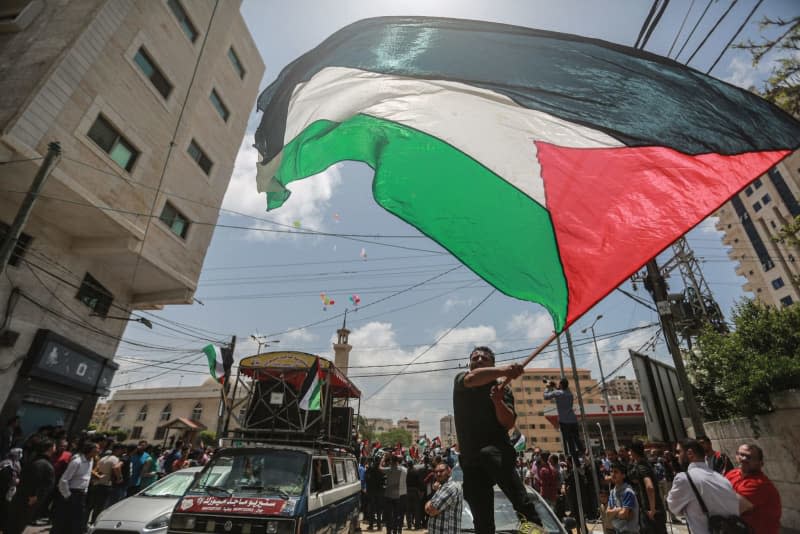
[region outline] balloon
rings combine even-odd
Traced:
[[[359,305],[361,301],[360,297],[356,294],[349,296],[350,303],[351,302],[354,306],[358,306]]]
[[[365,260],[367,259],[367,254],[364,248],[362,248],[360,252],[360,257]]]
[[[294,228],[298,228],[297,229],[301,228],[301,221],[299,220],[294,220],[292,224]]]

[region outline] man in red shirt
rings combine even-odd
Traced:
[[[762,471],[763,465],[763,452],[760,447],[752,444],[741,444],[736,455],[741,467],[727,472],[725,476],[731,483],[740,500],[740,508],[742,520],[750,526],[755,534],[778,534],[780,527],[780,519],[782,510],[780,496],[775,486]]]
[[[558,476],[551,466],[549,461],[550,453],[545,451],[540,454],[540,459],[538,462],[538,476],[541,488],[540,493],[550,507],[554,509],[558,495],[559,487]]]

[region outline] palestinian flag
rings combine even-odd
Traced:
[[[301,387],[300,392],[301,399],[299,403],[300,408],[307,411],[317,411],[321,410],[321,395],[323,376],[319,360],[319,357],[317,357],[311,367]]]
[[[269,209],[278,208],[290,197],[285,185],[316,174],[343,160],[363,161],[374,169],[373,196],[380,205],[432,238],[489,283],[508,295],[542,304],[551,312],[556,330],[562,330],[636,270],[800,145],[800,126],[790,116],[760,98],[673,61],[635,49],[581,37],[477,21],[415,17],[366,19],[346,27],[286,67],[258,99],[264,115],[255,142],[264,159],[258,168],[258,191],[267,192]]]
[[[207,356],[210,374],[216,381],[222,384],[224,383],[226,374],[223,362],[222,351],[220,347],[212,344],[210,344],[202,349]]]

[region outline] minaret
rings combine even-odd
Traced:
[[[349,355],[352,347],[348,342],[348,337],[350,332],[346,327],[346,321],[347,309],[345,312],[342,328],[338,329],[337,332],[338,337],[337,342],[333,344],[334,352],[334,364],[346,377],[348,373]]]

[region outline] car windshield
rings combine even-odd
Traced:
[[[515,533],[519,531],[520,520],[511,503],[499,487],[494,486],[494,508],[496,531],[500,533]],[[552,511],[538,494],[530,488],[526,488],[534,501],[534,504],[540,520],[538,524],[542,532],[549,534],[562,534],[564,531],[556,517]],[[466,532],[475,532],[472,513],[468,504],[465,499],[463,503],[461,531]],[[455,481],[463,483],[463,472],[458,464],[452,471],[451,478]]]
[[[259,497],[274,496],[285,498],[301,495],[304,490],[309,470],[309,455],[299,451],[271,449],[247,450],[230,449],[220,451],[214,456],[190,489],[190,493],[206,493],[218,496],[255,496]]]
[[[189,472],[177,471],[156,482],[140,493],[139,496],[150,497],[181,497],[192,482],[196,471]]]

